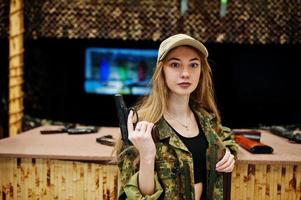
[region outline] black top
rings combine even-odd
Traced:
[[[208,147],[208,143],[206,138],[199,123],[198,122],[199,133],[197,136],[191,137],[185,137],[179,134],[173,127],[169,125],[176,133],[191,153],[193,158],[194,178],[195,183],[197,183],[201,182],[205,184],[206,184],[206,151]]]
[[[177,132],[176,131],[177,134],[190,152],[191,152],[193,159],[194,175],[194,179],[195,183],[200,183],[198,182],[206,183],[206,152],[208,145],[208,143],[205,136],[203,132],[199,128],[200,131],[198,135],[194,137],[188,138],[189,137],[184,137]]]

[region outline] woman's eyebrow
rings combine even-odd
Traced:
[[[168,61],[172,60],[181,61],[180,59],[175,57],[172,57],[167,60]]]
[[[200,61],[200,59],[196,57],[197,58],[193,58],[189,60],[191,61],[195,61],[196,60]]]
[[[172,60],[181,61],[181,59],[174,57],[172,57],[167,60],[168,61]],[[189,60],[190,61],[195,61],[196,60],[200,61],[200,59],[196,57]]]

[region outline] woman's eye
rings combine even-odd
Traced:
[[[169,65],[173,68],[176,68],[180,66],[180,64],[178,63],[172,63]]]
[[[197,63],[191,63],[191,67],[196,68],[200,65]]]

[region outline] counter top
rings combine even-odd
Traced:
[[[116,140],[120,135],[120,129],[115,127],[100,127],[97,133],[75,135],[66,133],[54,134],[49,134],[45,135],[40,133],[41,130],[61,128],[57,126],[43,126],[22,133],[14,137],[6,138],[0,140],[0,157],[16,157],[39,158],[61,159],[68,160],[78,160],[109,161],[112,159],[112,155],[113,147],[107,146],[96,142],[96,138],[106,135],[111,134]]]
[[[267,131],[263,130],[257,130],[261,132],[261,138],[260,142],[270,146],[274,149],[272,154],[253,154],[244,149],[240,147],[239,149],[238,160],[239,163],[260,164],[295,164],[301,164],[301,144],[293,143],[287,139],[273,134]]]
[[[59,159],[70,160],[102,161],[106,162],[111,160],[113,157],[112,153],[113,147],[100,144],[96,142],[96,138],[101,136],[111,134],[115,140],[120,137],[120,129],[117,127],[101,127],[97,133],[77,135],[71,135],[66,133],[45,135],[40,134],[40,130],[59,128],[54,126],[44,126],[30,130],[13,137],[2,139],[0,141],[0,157],[16,157],[39,158]],[[237,163],[263,164],[301,164],[301,144],[295,144],[284,138],[272,134],[266,131],[261,131],[261,142],[270,146],[274,149],[273,154],[252,154],[240,147]]]

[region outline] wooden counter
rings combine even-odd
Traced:
[[[59,159],[69,160],[98,161],[111,161],[112,157],[112,152],[113,148],[108,146],[102,145],[96,142],[96,138],[101,136],[110,134],[115,138],[119,138],[120,134],[119,128],[107,127],[103,127],[99,129],[98,133],[86,134],[80,134],[76,135],[64,133],[56,134],[41,134],[39,130],[52,130],[60,127],[48,126],[44,126],[23,133],[11,138],[7,138],[0,140],[0,157],[11,157],[34,158]]]
[[[272,134],[266,131],[261,130],[261,142],[270,146],[274,149],[274,150],[272,154],[254,154],[250,153],[241,147],[238,156],[238,163],[245,164],[245,163],[252,164],[288,164],[293,165],[295,164],[300,165],[301,163],[301,144],[299,144],[293,143],[286,139]]]
[[[240,150],[234,171],[232,172],[232,176],[231,199],[236,200],[245,200],[249,199],[260,200],[301,200],[301,144],[292,143],[288,140],[265,131],[261,131],[261,142],[274,148],[273,154],[252,154],[240,147]]]
[[[87,199],[106,199],[115,200],[119,190],[118,177],[118,169],[115,164],[111,164],[113,147],[104,146],[96,142],[96,138],[104,135],[111,134],[116,138],[120,137],[119,128],[113,128],[103,127],[97,133],[80,135],[70,135],[66,133],[61,134],[41,135],[39,130],[46,129],[52,129],[56,127],[41,127],[23,133],[12,138],[8,138],[0,140],[0,199],[47,199],[51,200],[56,199],[60,200],[67,199],[76,199],[80,200]]]
[[[51,135],[41,135],[39,130],[55,127],[41,127],[21,134],[15,137],[0,140],[0,199],[115,199],[119,190],[118,169],[114,162],[109,162],[113,159],[112,152],[113,148],[96,143],[96,138],[104,135],[111,134],[115,138],[119,137],[119,128],[102,127],[98,133],[93,134],[79,135],[57,134]],[[252,154],[242,149],[240,149],[236,166],[232,174],[232,182],[231,199],[236,200],[244,200],[248,199],[263,200],[275,200],[280,199],[295,200],[300,200],[301,196],[301,145],[291,143],[287,140],[271,134],[262,130],[261,141],[273,147],[275,152],[272,154]]]

